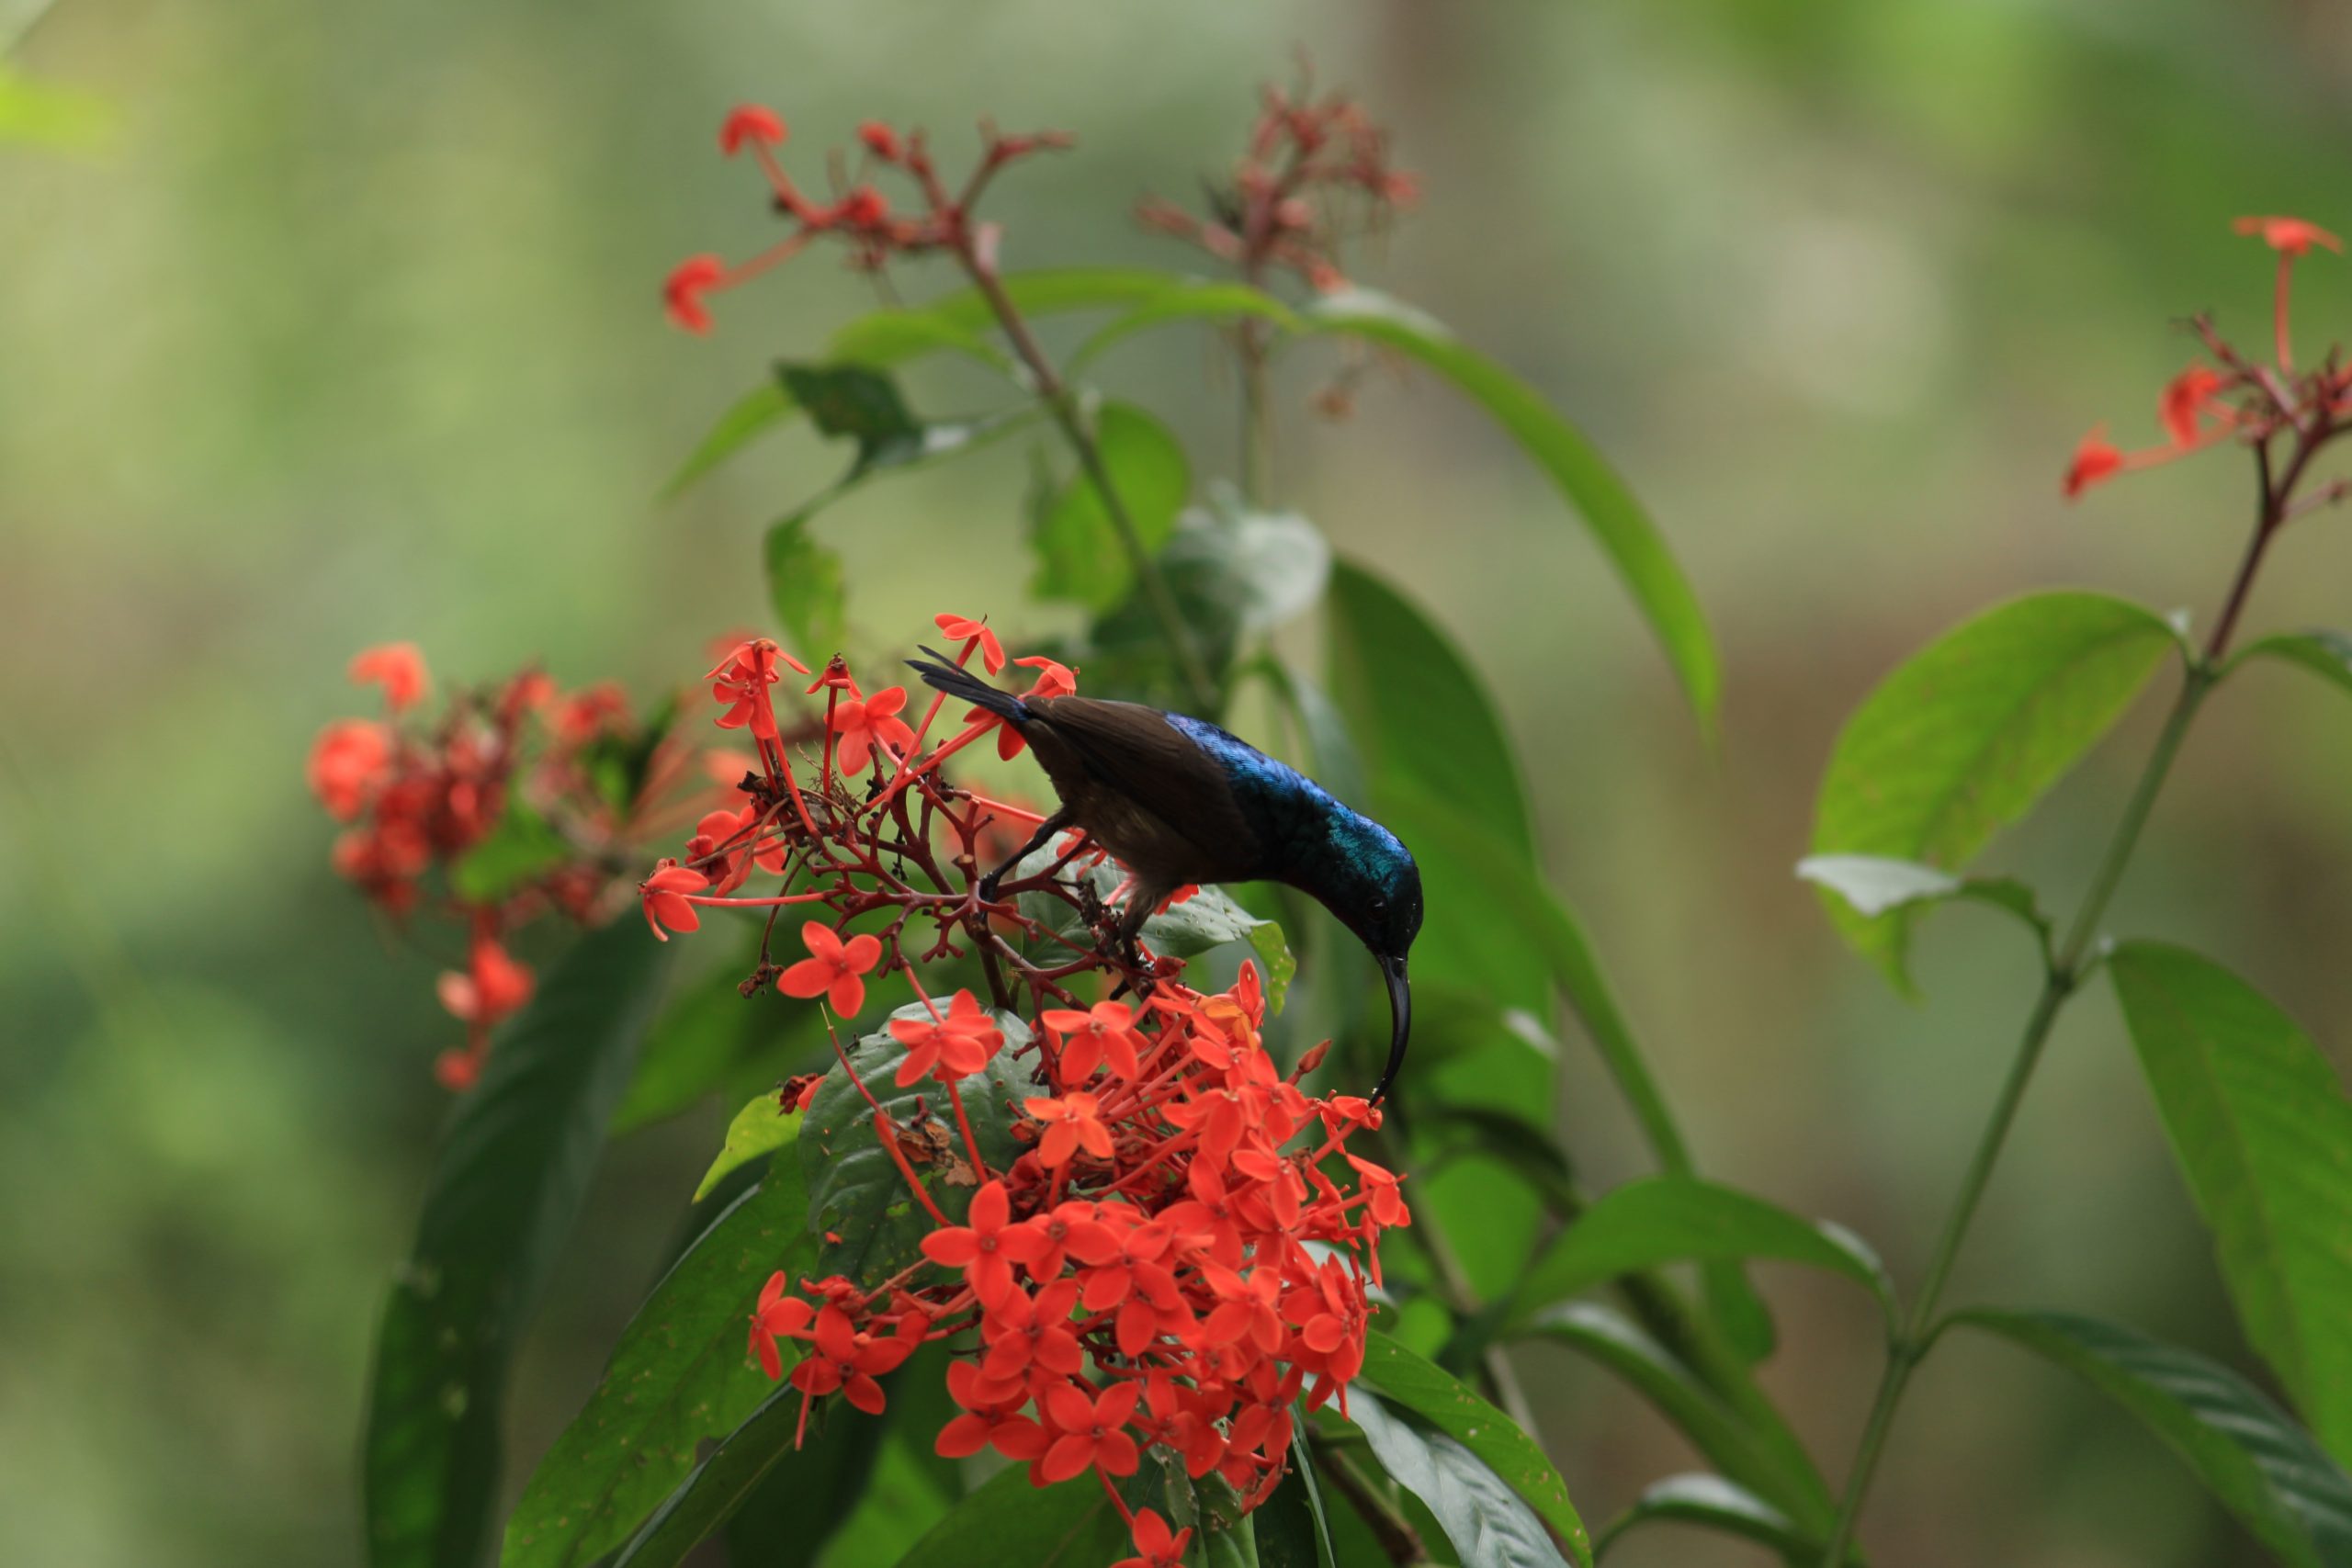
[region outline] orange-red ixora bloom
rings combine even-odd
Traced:
[[[2113,476],[2123,468],[2123,453],[2105,439],[2102,427],[2086,435],[2079,444],[2064,482],[2064,493],[2070,499],[2077,497],[2086,489]]]
[[[2202,422],[2215,411],[2215,396],[2229,384],[2227,378],[2207,365],[2192,364],[2167,383],[2160,400],[2160,417],[2176,446],[2188,447],[2196,445]]]
[[[1002,1180],[991,1179],[975,1194],[966,1226],[944,1226],[924,1236],[920,1247],[924,1256],[936,1264],[963,1270],[978,1302],[985,1309],[997,1308],[1014,1289],[1013,1264],[1034,1264],[1046,1254],[1047,1240],[1026,1224],[1012,1225],[1010,1201]]]
[[[807,1336],[816,1311],[806,1299],[786,1294],[790,1282],[787,1275],[780,1271],[773,1273],[762,1291],[752,1316],[749,1344],[752,1351],[771,1381],[780,1379],[784,1372],[776,1339],[785,1337],[798,1337]]]
[[[430,682],[421,652],[413,642],[401,642],[381,645],[363,650],[351,660],[347,673],[354,683],[378,683],[382,686],[389,709],[396,714],[409,708],[424,695]]]
[[[1072,1085],[1083,1083],[1106,1060],[1114,1075],[1128,1080],[1139,1076],[1139,1056],[1147,1043],[1136,1028],[1136,1010],[1127,1004],[1104,1000],[1089,1010],[1049,1010],[1042,1013],[1041,1021],[1060,1041],[1058,1065],[1063,1083]]]
[[[438,978],[438,996],[445,1009],[459,1021],[490,1026],[520,1009],[532,996],[535,979],[529,967],[514,960],[494,938],[481,934],[472,942],[467,972],[445,971]]]
[[[946,1014],[929,1018],[895,1020],[888,1026],[892,1036],[909,1049],[894,1077],[899,1087],[908,1087],[930,1076],[943,1084],[954,1084],[982,1070],[1002,1044],[1002,1032],[967,989],[957,991]]]
[[[640,886],[643,910],[650,930],[659,940],[668,941],[668,931],[691,932],[700,929],[699,915],[685,895],[706,891],[710,881],[703,873],[678,864],[673,859],[664,859]]]
[[[663,291],[665,306],[672,321],[682,328],[699,334],[709,333],[712,321],[701,296],[722,284],[727,275],[726,264],[718,256],[706,254],[691,256],[675,267],[665,282]]]
[[[777,144],[786,140],[786,128],[782,118],[768,107],[745,104],[729,112],[722,123],[718,140],[722,153],[731,157],[748,144]]]
[[[802,938],[811,956],[790,966],[777,977],[776,986],[786,995],[806,999],[825,996],[836,1015],[853,1017],[863,1008],[865,987],[862,976],[880,960],[883,946],[872,934],[859,934],[844,942],[831,928],[813,919],[803,926]]]
[[[1137,1554],[1114,1563],[1111,1568],[1183,1568],[1186,1551],[1193,1532],[1191,1527],[1172,1532],[1169,1524],[1153,1509],[1146,1507],[1136,1510],[1130,1531]]]
[[[1038,677],[1024,695],[1031,698],[1045,698],[1070,694],[1076,692],[1078,671],[1045,656],[1031,656],[1012,660],[1017,666],[1039,670]],[[976,706],[966,715],[967,723],[987,723],[998,726],[998,750],[1001,760],[1010,761],[1020,755],[1027,744],[1014,727],[1003,724],[996,716]]]
[[[1045,1410],[1058,1433],[1040,1462],[1040,1474],[1048,1483],[1070,1479],[1093,1467],[1110,1477],[1134,1474],[1141,1457],[1133,1438],[1124,1429],[1140,1399],[1141,1383],[1125,1380],[1096,1393],[1082,1384],[1065,1381],[1046,1392]]]
[[[893,686],[864,699],[842,702],[834,709],[831,726],[838,739],[837,761],[845,773],[861,773],[877,750],[885,750],[902,758],[916,750],[916,738],[911,728],[898,716],[907,703],[907,692],[903,686]]]
[[[2340,253],[2344,244],[2337,236],[2304,220],[2289,216],[2250,216],[2235,219],[2233,227],[2240,234],[2260,237],[2267,245],[2286,256],[2301,256],[2317,245]]]
[[[1039,1158],[1048,1168],[1065,1164],[1081,1148],[1097,1158],[1109,1159],[1114,1152],[1109,1128],[1102,1117],[1100,1100],[1092,1093],[1074,1092],[1060,1098],[1030,1097],[1023,1101],[1025,1110],[1046,1126],[1039,1145]]]
[[[1000,639],[983,620],[944,613],[934,617],[934,624],[946,637],[959,641],[978,640],[985,670],[990,674],[998,673],[1006,665],[1005,654]]]
[[[386,773],[392,753],[391,737],[382,725],[367,720],[348,719],[334,722],[322,731],[312,748],[308,766],[309,787],[336,820],[348,821],[357,817]]]

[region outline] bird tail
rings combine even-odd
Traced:
[[[906,661],[927,684],[947,694],[969,701],[1017,726],[1032,718],[1032,711],[1021,698],[991,685],[956,664],[927,645],[922,649],[928,658]]]

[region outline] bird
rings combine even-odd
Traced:
[[[1386,827],[1340,801],[1320,784],[1209,721],[1141,704],[1070,695],[1022,697],[995,687],[927,646],[908,664],[929,686],[994,714],[1029,743],[1058,796],[1058,806],[1023,847],[979,880],[979,897],[991,902],[1005,874],[1058,833],[1074,826],[1121,862],[1134,881],[1118,935],[1132,942],[1146,916],[1182,886],[1266,880],[1287,884],[1316,898],[1363,944],[1384,975],[1391,1004],[1392,1035],[1388,1060],[1369,1100],[1378,1105],[1391,1089],[1406,1055],[1412,1016],[1407,959],[1424,919],[1419,868],[1405,844]]]

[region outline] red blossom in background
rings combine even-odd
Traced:
[[[2352,378],[2333,351],[2313,372],[2297,373],[2290,332],[2293,264],[2316,247],[2341,252],[2338,237],[2301,219],[2269,216],[2237,219],[2235,231],[2260,239],[2278,254],[2274,293],[2272,356],[2268,364],[2248,359],[2219,334],[2210,318],[2199,316],[2190,322],[2207,355],[2188,367],[2165,386],[2157,410],[2168,440],[2160,446],[2127,450],[2108,442],[2101,425],[2081,440],[2061,484],[2069,500],[2117,475],[2155,466],[2229,440],[2265,452],[2282,433],[2314,451],[2352,411]]]
[[[548,914],[587,922],[612,914],[626,867],[642,863],[638,844],[669,829],[700,788],[690,751],[662,734],[647,732],[630,715],[625,697],[608,685],[566,695],[541,671],[527,669],[495,685],[453,691],[435,717],[420,712],[432,685],[421,652],[409,642],[368,648],[349,662],[352,682],[380,688],[384,717],[336,719],[321,731],[307,763],[308,784],[331,817],[351,826],[334,844],[333,866],[389,916],[405,921],[422,913],[449,919],[467,934],[465,967],[442,971],[435,987],[445,1009],[466,1028],[466,1043],[438,1055],[435,1075],[455,1091],[477,1081],[496,1027],[524,1006],[533,993],[533,972],[509,952],[511,934]],[[469,854],[503,831],[531,844],[506,856],[504,869],[468,867]],[[671,910],[691,923],[690,905]]]
[[[1144,1508],[1136,1510],[1130,1529],[1137,1554],[1113,1564],[1113,1568],[1183,1568],[1185,1552],[1193,1534],[1192,1528],[1174,1532],[1155,1510]]]
[[[1254,1507],[1292,1464],[1290,1404],[1340,1400],[1362,1364],[1381,1232],[1411,1222],[1394,1175],[1347,1141],[1380,1126],[1381,1113],[1359,1099],[1309,1097],[1295,1072],[1279,1072],[1261,1042],[1268,998],[1254,964],[1226,992],[1200,993],[1182,982],[1182,963],[1116,941],[1116,914],[1052,872],[1012,877],[992,902],[978,898],[983,839],[1043,820],[951,782],[944,764],[1001,728],[984,712],[935,738],[940,702],[909,725],[900,687],[865,696],[840,655],[789,713],[775,705],[777,652],[743,643],[712,671],[717,724],[760,738],[759,765],[740,783],[741,804],[704,814],[681,860],[662,862],[640,889],[655,933],[694,930],[708,908],[745,910],[774,923],[787,907],[808,906],[804,959],[783,966],[763,947],[746,990],[824,999],[844,1021],[871,1005],[876,987],[901,985],[913,1002],[865,1032],[856,1058],[836,1039],[833,1073],[785,1086],[778,1103],[819,1117],[835,1083],[873,1109],[852,1127],[812,1125],[804,1136],[835,1156],[870,1137],[888,1155],[926,1227],[915,1263],[877,1280],[771,1278],[750,1312],[751,1353],[801,1393],[803,1427],[815,1402],[838,1393],[862,1411],[883,1407],[879,1378],[929,1340],[949,1342],[948,1391],[959,1412],[935,1435],[938,1452],[957,1458],[992,1448],[1045,1484],[1092,1472],[1105,1483],[1137,1471],[1145,1447],[1162,1448],[1196,1477],[1216,1471]],[[943,615],[934,624],[962,645],[959,660],[1034,669],[1039,693],[1073,691],[1077,672],[1039,655],[1010,660],[981,619]],[[1023,1091],[985,1100],[1014,1153],[991,1160],[975,1129],[978,1087],[1010,1077]],[[914,1125],[886,1111],[862,1064],[879,1049],[879,1076],[922,1095]],[[1133,1515],[1141,1562],[1179,1562],[1189,1539]],[[926,987],[925,964],[976,957],[986,987]],[[1033,895],[1069,907],[1085,930],[1056,931],[1023,908]],[[764,896],[744,886],[762,873],[781,884]],[[786,1374],[781,1339],[806,1351]],[[1011,1017],[1034,1022],[1014,1048]]]

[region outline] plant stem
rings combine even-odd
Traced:
[[[2190,663],[2170,713],[2072,923],[2053,956],[2006,1078],[1948,1215],[1919,1292],[1888,1350],[1887,1364],[1864,1428],[1839,1511],[1822,1559],[1825,1568],[1839,1568],[1911,1374],[1935,1339],[1937,1306],[2057,1017],[2084,977],[2083,965],[2106,910],[2121,880],[2154,804],[2195,716],[2211,689],[2259,566],[2286,515],[2295,484],[2326,432],[2317,438],[2301,440],[2284,474],[2273,481],[2267,444],[2256,447],[2261,496],[2257,523],[2202,657]]]
[[[1219,706],[1216,686],[1163,574],[1148,551],[1102,458],[1100,448],[1080,416],[1075,399],[1004,289],[995,267],[969,251],[964,256],[966,267],[1035,383],[1035,389],[1068,441],[1111,521],[1170,650],[1193,705],[1212,716]]]

